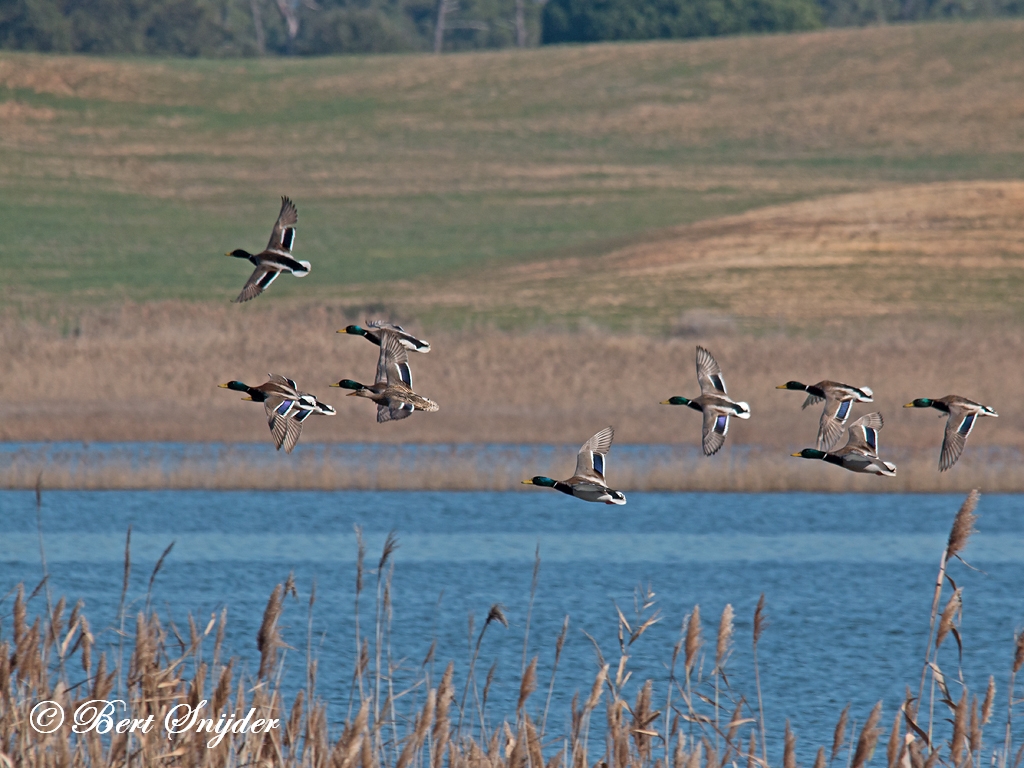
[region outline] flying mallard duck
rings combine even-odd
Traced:
[[[964,449],[967,437],[971,432],[977,418],[987,416],[998,417],[996,411],[990,407],[977,403],[956,395],[948,395],[938,399],[919,398],[903,406],[907,408],[912,407],[923,408],[932,407],[948,415],[939,461],[939,471],[946,471],[957,462]]]
[[[697,346],[696,359],[697,374],[702,394],[692,400],[678,395],[660,403],[670,405],[684,405],[703,412],[702,448],[705,455],[710,456],[716,453],[723,445],[728,431],[730,415],[743,419],[750,418],[750,408],[746,402],[737,402],[728,397],[720,366],[709,352],[701,346]]]
[[[806,385],[796,381],[790,381],[776,388],[781,389],[807,391],[808,395],[802,406],[803,409],[825,400],[825,406],[820,421],[816,448],[827,451],[833,447],[840,437],[850,414],[853,402],[873,402],[873,391],[867,387],[855,387],[842,383],[825,380],[813,385]]]
[[[837,465],[854,472],[891,476],[896,475],[896,466],[889,462],[882,461],[878,456],[877,450],[878,446],[877,434],[884,424],[880,413],[874,412],[861,417],[849,425],[847,445],[833,453],[809,448],[790,455],[810,459],[818,459]]]
[[[307,261],[295,260],[290,253],[294,242],[297,219],[297,209],[288,197],[282,195],[282,204],[278,219],[274,226],[267,248],[259,254],[251,254],[242,249],[237,249],[225,255],[247,259],[254,264],[256,268],[233,303],[241,303],[252,299],[260,294],[283,272],[289,272],[298,277],[303,277],[309,274],[312,265]]]
[[[406,418],[415,410],[433,412],[439,410],[438,404],[415,393],[412,389],[411,369],[408,363],[408,354],[399,337],[389,332],[383,332],[381,339],[381,360],[378,364],[377,376],[374,384],[370,386],[345,378],[332,386],[355,390],[348,395],[369,398],[378,404],[377,423]]]
[[[398,336],[403,346],[408,350],[425,353],[430,352],[430,344],[409,334],[401,326],[382,321],[368,321],[365,328],[359,325],[349,325],[336,332],[362,336],[377,346],[381,346],[381,340],[382,332],[390,332]]]
[[[284,446],[287,453],[291,453],[299,438],[303,422],[313,413],[324,415],[335,415],[337,411],[332,407],[318,401],[316,397],[307,393],[299,392],[294,381],[276,374],[269,374],[270,380],[262,385],[253,387],[234,380],[218,386],[247,393],[248,397],[242,399],[263,403],[277,450]]]
[[[555,489],[586,501],[620,505],[626,504],[626,499],[623,493],[606,486],[604,475],[607,454],[610,449],[614,433],[610,426],[591,437],[581,448],[578,454],[575,475],[564,481],[556,481],[544,476],[537,476],[521,482]]]

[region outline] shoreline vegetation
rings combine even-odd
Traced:
[[[257,490],[532,491],[521,486],[522,479],[563,466],[570,475],[575,457],[574,446],[458,444],[454,445],[303,445],[291,457],[275,453],[272,445],[121,444],[72,444],[19,446],[11,450],[1,444],[0,489],[29,490],[40,485],[50,490]],[[707,460],[695,446],[616,446],[610,457],[610,479],[625,492],[771,492],[950,493],[980,486],[990,493],[1024,493],[1024,478],[1018,449],[978,449],[961,460],[953,472],[937,473],[937,449],[912,451],[886,448],[884,455],[898,465],[897,477],[881,479],[836,470],[824,464],[810,468],[787,454],[754,446],[737,449],[718,460]]]
[[[485,637],[491,625],[510,625],[501,605],[493,605],[478,632],[470,620],[466,660],[435,658],[435,644],[422,664],[399,662],[402,650],[392,647],[391,579],[397,539],[390,535],[376,564],[360,545],[352,616],[356,651],[347,712],[329,711],[318,683],[313,637],[305,638],[305,684],[294,694],[281,685],[288,647],[303,647],[282,617],[286,597],[298,595],[293,578],[277,585],[269,599],[256,637],[260,661],[255,672],[223,650],[227,609],[203,626],[190,617],[187,629],[163,619],[148,603],[132,617],[124,602],[131,574],[131,531],[125,547],[124,587],[116,625],[105,631],[91,628],[80,600],[72,607],[51,595],[45,579],[29,595],[20,584],[0,600],[12,617],[0,628],[0,763],[23,766],[150,766],[168,760],[171,765],[362,768],[719,768],[730,766],[797,768],[797,737],[786,722],[784,734],[767,733],[759,672],[758,646],[770,622],[764,594],[756,606],[750,638],[737,637],[731,604],[707,630],[698,604],[686,617],[661,679],[632,680],[629,651],[662,616],[652,593],[638,594],[634,617],[619,612],[618,648],[602,649],[595,643],[597,667],[590,689],[575,692],[567,718],[549,717],[552,692],[559,686],[558,665],[572,617],[566,615],[560,635],[539,654],[528,659],[530,621],[540,565],[538,553],[525,625],[519,692],[514,709],[499,713],[488,697],[497,662],[483,675],[489,660]],[[840,763],[853,768],[884,765],[890,768],[1018,768],[1024,752],[1015,742],[1015,714],[1021,703],[1016,678],[1024,664],[1024,632],[1006,640],[1008,668],[988,677],[984,689],[968,689],[959,666],[966,652],[958,630],[964,599],[953,578],[976,521],[977,491],[971,491],[956,515],[937,571],[920,679],[908,680],[905,699],[895,707],[878,702],[868,713],[842,709],[831,742],[817,748],[814,768]],[[88,701],[124,700],[132,717],[157,725],[147,732],[73,734],[69,722],[45,734],[30,726],[37,703],[48,702],[72,713]],[[213,717],[256,710],[256,717],[279,719],[281,728],[212,738],[190,732],[169,735],[162,725],[174,707],[197,708],[204,701]],[[751,643],[755,685],[743,692],[729,676],[729,658],[740,642]],[[307,599],[310,618],[317,607],[315,588]],[[161,556],[149,578],[150,589],[165,559]],[[550,678],[541,679],[537,668],[551,669]]]
[[[0,320],[0,354],[10,362],[4,389],[33,395],[0,401],[0,487],[32,488],[41,472],[47,488],[521,489],[518,482],[539,472],[570,475],[579,443],[605,425],[616,428],[616,443],[609,456],[609,480],[624,490],[796,490],[952,492],[979,486],[991,492],[1024,492],[1020,455],[1024,447],[1024,380],[1006,373],[1024,356],[1024,333],[1013,321],[984,318],[971,321],[878,318],[808,330],[764,329],[762,333],[722,323],[724,315],[690,313],[673,333],[543,329],[512,332],[491,329],[425,332],[435,350],[412,361],[416,389],[440,403],[441,410],[394,424],[377,425],[373,407],[327,386],[343,377],[369,377],[377,361],[377,347],[335,331],[364,315],[339,304],[273,306],[242,315],[224,307],[168,302],[82,310],[51,322],[7,316]],[[896,478],[861,476],[789,456],[815,443],[819,410],[801,410],[802,396],[775,387],[792,379],[813,382],[826,377],[874,389],[875,403],[854,407],[854,416],[877,409],[886,421],[879,437],[882,454],[898,466]],[[263,409],[216,385],[234,379],[258,385],[269,372],[282,373],[338,409],[338,418],[310,422],[293,457],[274,452]],[[724,451],[710,458],[699,455],[701,418],[688,410],[658,404],[670,396],[695,394],[694,350],[697,343],[711,349],[723,367],[730,394],[751,404],[752,419],[733,424]],[[952,392],[995,406],[1001,417],[978,424],[957,467],[940,474],[937,467],[945,420],[901,406],[917,397],[941,397]]]

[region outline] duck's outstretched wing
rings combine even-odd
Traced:
[[[880,413],[874,412],[861,417],[849,425],[848,440],[844,450],[848,452],[854,452],[872,458],[878,458],[878,432],[883,426],[884,422]]]
[[[383,331],[389,331],[398,336],[403,345],[410,350],[425,353],[430,352],[430,344],[426,341],[413,336],[409,333],[401,326],[383,321],[367,321],[366,325],[370,328],[374,328]]]
[[[290,454],[295,447],[300,437],[302,426],[302,420],[289,416],[278,419],[278,424],[282,425],[284,433],[282,440],[278,447],[283,446],[286,452]]]
[[[614,435],[613,427],[609,426],[594,435],[580,448],[577,458],[576,470],[574,476],[596,482],[600,485],[605,485],[606,458],[611,446]]]
[[[253,272],[243,287],[243,289],[232,303],[240,303],[251,300],[262,293],[279,275],[280,271],[265,264],[261,264]]]
[[[298,219],[297,210],[293,202],[286,196],[282,196],[282,203],[278,218],[273,228],[267,248],[268,251],[290,256],[294,241],[296,224]]]
[[[702,394],[727,394],[726,386],[722,374],[721,368],[710,352],[701,346],[697,346],[696,357],[696,367],[698,380]]]
[[[381,345],[381,357],[378,363],[378,377],[381,372],[381,366],[383,362],[383,371],[385,379],[388,385],[403,384],[412,389],[411,369],[408,362],[408,353],[398,336],[389,332],[382,332]]]
[[[703,453],[707,456],[713,455],[719,451],[723,445],[729,428],[729,414],[706,408],[703,412],[702,439]]]
[[[839,399],[831,394],[826,397],[826,404],[821,416],[817,440],[817,449],[827,451],[832,448],[841,436],[846,423],[851,413],[853,401],[848,399]]]
[[[415,410],[414,406],[408,403],[395,403],[391,404],[379,404],[377,414],[377,423],[383,423],[403,419],[411,415]]]
[[[295,407],[295,400],[275,394],[267,397],[264,404],[269,426],[275,442],[275,446],[279,450],[287,437],[288,423],[294,420],[288,417]]]
[[[939,467],[941,471],[945,471],[952,467],[959,459],[964,449],[967,438],[973,429],[978,416],[977,410],[972,409],[968,410],[951,404],[941,449]]]

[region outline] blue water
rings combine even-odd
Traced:
[[[625,694],[632,700],[642,680],[651,676],[663,698],[666,671],[685,616],[699,603],[704,620],[710,669],[718,617],[727,602],[736,609],[736,647],[729,666],[731,686],[749,697],[754,695],[750,635],[754,606],[764,591],[771,624],[758,648],[768,727],[777,738],[790,718],[803,756],[830,739],[838,713],[848,701],[859,723],[880,698],[889,724],[907,685],[917,690],[937,564],[962,496],[769,494],[630,494],[626,508],[589,504],[538,489],[524,493],[111,491],[43,493],[41,520],[52,594],[83,599],[94,632],[112,625],[120,595],[126,529],[132,525],[132,611],[143,606],[153,565],[168,543],[176,545],[153,583],[152,605],[183,627],[190,611],[202,627],[211,614],[228,607],[228,645],[254,668],[256,631],[269,593],[294,570],[301,598],[289,601],[282,621],[292,682],[304,672],[308,599],[316,581],[312,648],[319,661],[319,693],[328,699],[333,723],[345,716],[354,657],[353,610],[357,524],[365,531],[368,568],[374,568],[386,533],[396,530],[400,546],[394,556],[392,646],[409,680],[437,639],[436,674],[450,658],[464,671],[470,613],[478,630],[492,603],[503,603],[511,627],[488,627],[478,664],[479,678],[499,662],[487,715],[492,723],[512,714],[519,681],[535,549],[540,548],[541,561],[527,654],[539,656],[539,685],[531,703],[542,711],[558,632],[567,613],[570,629],[555,688],[548,730],[564,727],[572,693],[588,692],[598,665],[590,634],[614,667],[619,657],[616,605],[635,627],[635,588],[651,589],[662,618],[627,650],[633,675]],[[1024,496],[986,496],[978,506],[978,530],[964,556],[978,571],[954,562],[949,571],[963,591],[963,677],[972,691],[982,693],[989,674],[995,673],[1003,701],[1015,630],[1024,620]],[[34,493],[0,491],[0,595],[22,580],[32,589],[41,577]],[[370,573],[362,600],[362,626],[372,625],[374,579]],[[949,677],[955,677],[957,650],[950,639],[940,662]],[[10,611],[10,597],[0,604],[0,618]]]

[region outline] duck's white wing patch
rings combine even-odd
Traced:
[[[262,293],[278,276],[279,272],[265,265],[261,265],[255,269],[245,284],[241,292],[233,303],[240,303],[251,300]]]
[[[610,426],[593,435],[580,449],[578,453],[575,476],[597,479],[603,485],[607,453],[610,449],[614,435],[614,430]]]
[[[720,366],[708,350],[698,345],[696,356],[696,367],[698,380],[702,394],[713,394],[717,393],[728,394]]]
[[[411,388],[411,371],[409,367],[407,350],[396,335],[390,332],[381,332],[381,347],[384,360],[384,370],[387,382],[390,386],[402,382]]]
[[[967,438],[973,429],[978,415],[974,412],[966,413],[960,409],[951,409],[945,430],[940,457],[940,471],[945,471],[956,464],[964,449]]]
[[[852,409],[852,400],[839,400],[832,397],[828,397],[820,419],[816,448],[827,451],[832,448],[841,436]]]
[[[703,413],[702,442],[703,453],[707,456],[714,455],[723,446],[729,427],[729,415],[706,408]]]
[[[875,412],[860,417],[850,425],[848,433],[847,450],[855,452],[865,456],[877,458],[878,432],[884,424],[881,413]]]
[[[273,229],[268,243],[267,250],[282,250],[288,253],[294,240],[294,227],[297,223],[297,210],[293,202],[287,196],[282,196],[282,203],[278,218]]]

